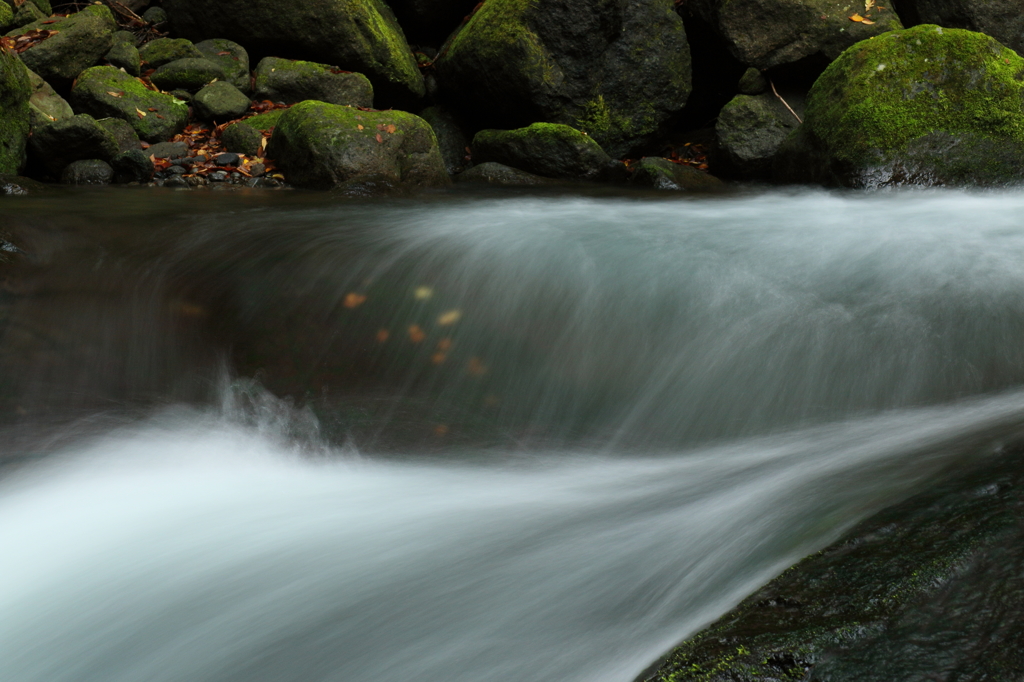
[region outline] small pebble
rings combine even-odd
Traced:
[[[214,171],[216,172],[210,173],[208,177],[210,181],[219,182],[225,181],[228,177],[228,173],[224,171]]]
[[[215,163],[219,166],[237,166],[240,160],[238,155],[233,153],[222,153],[215,157]]]

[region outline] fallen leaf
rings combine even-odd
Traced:
[[[124,94],[124,92],[121,92],[107,91],[107,94],[113,97],[118,98],[122,97]]]
[[[386,329],[380,329],[376,335],[376,339],[379,343],[383,343],[387,341],[390,335],[389,331]]]
[[[446,351],[450,349],[452,345],[452,338],[442,338],[438,343],[436,348],[440,351]]]
[[[343,304],[345,308],[353,309],[359,306],[366,301],[367,296],[354,292],[350,292],[344,297]]]
[[[140,119],[144,118],[147,114],[139,109],[137,107],[136,109],[137,115],[139,119]]]
[[[864,18],[861,23],[865,24],[866,25],[871,25],[875,23],[875,22],[871,20]]]
[[[217,56],[227,56],[231,55],[231,52],[227,51],[221,51],[215,54],[217,54]]]
[[[446,312],[439,316],[437,320],[438,325],[443,326],[449,326],[459,321],[462,316],[462,311],[455,309]]]
[[[431,356],[431,360],[433,364],[437,365],[441,364],[445,361],[447,357],[445,353],[439,351],[435,353]]]
[[[375,137],[377,142],[380,143],[384,142],[383,141],[383,139],[380,133],[377,133]]]
[[[414,298],[417,300],[426,300],[430,299],[433,295],[433,289],[429,287],[425,286],[421,286],[414,290]]]
[[[417,344],[423,341],[426,335],[418,325],[414,324],[408,327],[409,338],[412,343]]]
[[[857,22],[862,22],[864,21],[864,17],[863,17],[859,14],[855,14],[851,16],[848,18],[852,21]]]
[[[157,110],[157,108],[153,107],[149,107],[147,110],[150,112],[156,112]]]
[[[364,126],[360,124],[357,124],[357,129],[361,131],[362,130],[364,129]]]
[[[866,14],[875,6],[875,0],[864,0],[865,15]]]
[[[387,131],[390,135],[391,134],[395,133],[397,129],[395,125],[393,124],[389,124],[385,127],[386,133]]]

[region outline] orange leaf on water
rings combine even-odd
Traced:
[[[380,329],[376,335],[376,339],[379,343],[383,343],[387,341],[390,335],[389,331],[386,329]]]
[[[875,22],[871,20],[864,18],[861,23],[865,24],[866,25],[871,25],[875,23]]]
[[[353,309],[359,306],[366,301],[366,296],[354,292],[350,292],[344,297],[343,304],[345,308]]]
[[[417,344],[423,341],[426,335],[418,325],[414,324],[408,328],[408,332],[409,336],[411,342]]]

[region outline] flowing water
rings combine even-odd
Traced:
[[[1024,194],[932,192],[858,194],[772,191],[677,199],[642,196],[439,195],[388,203],[354,203],[302,192],[258,195],[92,192],[5,201],[3,219],[11,262],[0,266],[0,534],[0,680],[18,682],[465,680],[629,680],[670,648],[789,565],[870,514],[1021,440],[1024,417]]]

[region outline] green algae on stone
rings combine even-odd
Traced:
[[[130,124],[143,141],[156,142],[167,140],[184,129],[188,116],[188,105],[170,95],[148,89],[142,82],[111,66],[97,66],[87,70],[80,75],[71,93],[71,102],[76,111],[88,113],[97,118],[114,117],[124,120]]]
[[[253,74],[255,99],[291,104],[307,100],[315,100],[335,104],[369,108],[373,103],[373,89],[369,80],[363,74],[341,71],[333,66],[306,61],[267,57],[260,61]]]
[[[23,64],[13,52],[0,48],[0,174],[17,174],[24,165],[26,157],[26,146],[30,129],[30,114],[29,101],[32,91],[28,71]]]
[[[57,32],[45,40],[24,51],[20,56],[25,65],[49,82],[57,86],[68,86],[84,70],[100,61],[111,48],[117,25],[111,12],[105,5],[90,5],[78,13],[44,20],[51,23],[44,24],[41,20],[23,27],[16,32],[22,32],[33,29],[45,29]]]
[[[141,59],[154,69],[179,59],[200,59],[206,57],[191,41],[182,38],[174,39],[165,37],[151,41],[141,48],[139,52]]]
[[[223,79],[227,76],[219,65],[205,58],[183,58],[165,64],[156,69],[150,76],[152,83],[161,89],[167,91],[179,89],[196,92],[213,81]]]
[[[6,31],[13,25],[14,13],[10,6],[0,1],[0,31]]]
[[[711,169],[717,176],[741,179],[770,179],[774,156],[790,134],[798,125],[797,121],[772,94],[750,95],[739,94],[722,108],[715,123],[716,141],[709,159]]]
[[[314,101],[306,101],[293,106],[281,116],[267,149],[267,156],[276,162],[290,182],[302,187],[318,189],[334,189],[364,178],[382,182],[427,187],[443,186],[450,183],[433,131],[426,121],[410,113],[399,111],[363,111],[355,108]]]
[[[217,0],[167,0],[163,5],[177,34],[196,40],[223,38],[235,41],[251,51],[267,53],[267,45],[273,45],[276,54],[328,64],[335,64],[344,69],[365,74],[371,81],[380,106],[413,106],[425,93],[424,81],[402,31],[386,3],[381,0]]]
[[[535,123],[527,127],[511,130],[482,130],[475,135],[472,143],[473,157],[476,162],[496,162],[541,176],[565,179],[597,179],[601,177],[611,160],[598,143],[584,133],[564,124]]]
[[[521,0],[488,0],[447,43],[435,62],[439,83],[459,110],[491,127],[517,127],[536,121],[564,123],[586,131],[613,155],[619,156],[655,138],[675,113],[684,107],[691,88],[690,54],[685,30],[671,0],[653,0],[643,3],[620,3],[609,0],[578,4]]]
[[[923,25],[857,43],[834,61],[816,81],[809,94],[804,124],[784,143],[775,171],[779,179],[863,186],[899,184],[988,185],[1024,180],[1024,59],[986,35],[963,30]]]
[[[251,89],[251,81],[249,59],[247,51],[240,44],[224,39],[213,39],[199,42],[194,46],[203,56],[219,65],[226,74],[226,80],[245,93],[249,93]]]

